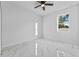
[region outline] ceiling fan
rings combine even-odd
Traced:
[[[55,4],[51,3],[47,3],[47,1],[35,1],[41,4],[33,8],[37,8],[41,6],[43,10],[44,12],[45,10],[45,6],[53,6]]]

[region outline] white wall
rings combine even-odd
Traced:
[[[0,3],[0,55],[1,53],[1,1]]]
[[[79,44],[79,39],[78,34],[79,36],[79,30],[78,32],[79,28],[79,10],[78,5],[76,5],[65,9],[56,11],[51,13],[51,14],[46,15],[44,18],[44,27],[43,25],[44,37],[47,39],[57,41],[65,43],[78,44]],[[62,13],[66,13],[69,12],[70,16],[70,28],[68,32],[57,32],[57,15],[64,14]]]
[[[2,2],[2,23],[3,21],[2,25],[3,29],[2,27],[3,31],[2,36],[3,37],[2,42],[2,46],[3,48],[9,46],[24,42],[24,41],[28,41],[36,39],[35,32],[35,22],[37,22],[40,18],[38,15],[30,11],[29,10],[18,5],[13,3],[14,2]]]
[[[40,19],[41,18],[38,22],[38,37],[36,38],[40,39],[43,38],[43,17],[41,15]]]

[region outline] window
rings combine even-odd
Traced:
[[[38,23],[36,21],[35,26],[35,34],[37,37],[38,33]]]
[[[57,16],[57,31],[68,31],[69,29],[69,13],[65,13],[67,14],[64,14]]]

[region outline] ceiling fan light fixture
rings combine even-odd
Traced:
[[[44,7],[46,5],[42,4],[41,6]]]
[[[38,5],[35,7],[34,8],[42,7],[43,11],[45,11],[45,6],[53,6],[53,3],[45,3],[48,1],[36,1],[41,4],[39,5]]]

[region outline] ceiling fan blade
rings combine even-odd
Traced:
[[[44,11],[45,11],[45,7],[42,7]]]
[[[47,3],[44,5],[53,6],[53,4],[49,3]]]
[[[34,8],[36,8],[42,5],[39,5]]]

